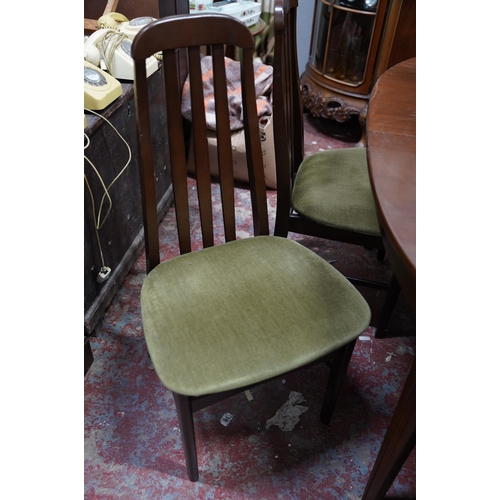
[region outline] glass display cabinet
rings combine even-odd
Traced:
[[[416,0],[316,0],[308,63],[305,71],[301,76],[301,88],[303,104],[314,116],[345,122],[354,115],[358,116],[363,128],[366,115],[366,107],[371,90],[377,78],[387,69],[397,63],[416,55],[415,17],[416,7]]]

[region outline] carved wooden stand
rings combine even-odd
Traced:
[[[384,71],[401,61],[416,56],[415,24],[416,0],[315,0],[309,59],[305,71],[301,76],[302,105],[309,110],[313,116],[337,121],[341,123],[345,122],[357,115],[362,131],[360,146],[365,144],[365,125],[368,101],[373,85]]]
[[[318,84],[311,79],[306,72],[300,77],[302,104],[314,117],[335,120],[340,123],[346,122],[354,116],[357,116],[362,130],[362,136],[358,144],[360,146],[365,145],[365,131],[368,97],[365,99],[344,95],[336,92]]]

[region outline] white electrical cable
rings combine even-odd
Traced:
[[[91,198],[92,212],[98,245],[102,263],[102,268],[106,268],[103,255],[99,234],[99,230],[102,228],[110,213],[112,208],[112,200],[109,191],[110,189],[124,172],[131,162],[132,154],[130,146],[123,137],[108,119],[93,110],[85,108],[83,110],[89,112],[101,118],[107,122],[125,144],[127,148],[129,155],[127,162],[117,175],[107,187],[98,170],[85,154],[83,159],[88,162],[95,172],[103,188],[104,192],[100,203],[98,212],[96,217],[94,197],[90,186],[88,182],[87,177],[84,172],[84,179]],[[109,201],[109,206],[103,220],[101,221],[102,210],[105,198]],[[86,140],[83,150],[87,149],[90,144],[90,139],[84,131],[84,136]]]

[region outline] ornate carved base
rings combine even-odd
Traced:
[[[312,80],[306,71],[300,78],[302,104],[315,117],[335,120],[341,123],[348,121],[352,116],[357,116],[362,130],[362,137],[358,144],[361,146],[365,144],[364,138],[365,136],[366,116],[368,100],[344,95],[319,85],[318,83]]]

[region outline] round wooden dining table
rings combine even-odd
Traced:
[[[370,178],[375,200],[382,236],[388,260],[402,291],[412,306],[416,308],[416,57],[395,65],[382,74],[375,84],[370,96],[366,124],[367,154]],[[410,370],[366,486],[362,500],[378,500],[384,497],[416,443],[416,366],[415,361]]]
[[[369,101],[366,125],[368,163],[371,182],[376,204],[384,243],[390,264],[407,299],[415,307],[416,261],[416,57],[393,66],[380,77],[373,88]]]

